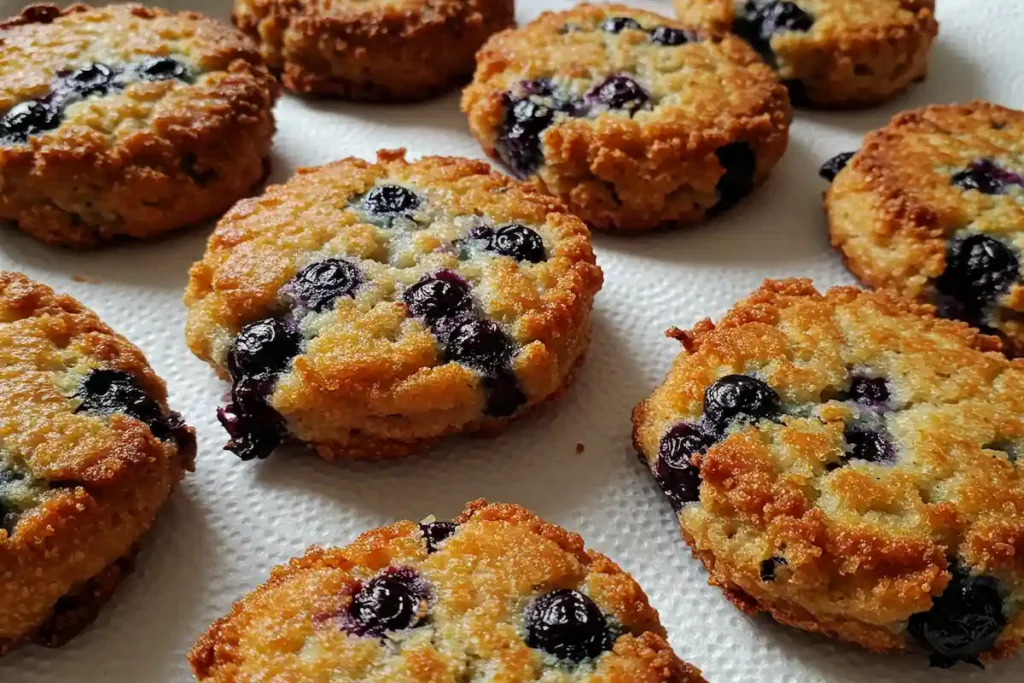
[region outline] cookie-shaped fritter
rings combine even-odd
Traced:
[[[935,0],[705,0],[673,0],[682,21],[716,30],[731,30],[749,42],[777,71],[797,105],[837,108],[870,106],[890,100],[909,85],[926,77],[931,46],[939,29],[934,16]]]
[[[187,295],[189,347],[233,383],[231,402],[220,415],[232,439],[228,447],[244,459],[266,456],[285,438],[312,444],[323,457],[373,458],[417,452],[445,434],[484,430],[492,432],[563,388],[589,345],[591,304],[602,283],[586,226],[557,201],[490,169],[485,162],[433,156],[409,163],[400,150],[379,152],[377,163],[350,158],[317,168],[302,169],[286,184],[272,187],[261,197],[243,201],[223,218],[210,239],[204,259],[193,266]]]
[[[274,129],[272,110],[278,88],[253,45],[236,30],[194,13],[177,13],[132,4],[93,9],[77,4],[62,10],[52,5],[34,5],[0,26],[0,218],[16,222],[24,231],[49,244],[86,248],[120,237],[151,237],[221,214],[262,179]]]
[[[336,0],[326,3],[319,0],[234,0],[233,19],[236,25],[259,43],[261,53],[289,90],[302,94],[327,94],[357,100],[401,102],[426,99],[466,81],[473,72],[475,53],[491,34],[514,25],[514,0]]]
[[[692,223],[731,206],[765,180],[786,149],[791,111],[786,91],[752,49],[734,36],[695,31],[665,17],[620,5],[582,5],[569,11],[544,14],[526,27],[497,34],[480,50],[474,82],[464,91],[462,105],[471,130],[488,154],[500,159],[515,173],[564,201],[593,228],[634,231]]]
[[[74,300],[15,273],[0,271],[0,654],[21,640],[32,639],[51,646],[60,646],[89,624],[129,568],[136,544],[185,470],[191,470],[195,451],[194,431],[167,408],[165,384],[155,375],[141,352]]]
[[[270,579],[241,600],[200,638],[188,657],[199,681],[267,680],[327,681],[340,679],[376,683],[483,680],[506,681],[544,681],[548,683],[697,683],[703,681],[698,670],[680,660],[669,647],[657,613],[636,581],[606,557],[585,548],[581,537],[540,519],[519,506],[474,501],[452,522],[400,522],[362,534],[351,546],[334,549],[311,548],[305,555],[273,570]]]
[[[876,651],[924,648],[936,666],[1011,655],[1024,641],[1024,365],[998,353],[999,342],[959,322],[933,317],[932,308],[889,293],[838,287],[821,296],[806,280],[771,281],[732,309],[717,326],[706,319],[690,331],[670,331],[685,347],[662,385],[634,411],[634,441],[641,456],[676,509],[683,536],[725,594],[743,610],[768,612],[782,623],[849,641]]]
[[[1020,268],[1024,251],[1024,113],[984,102],[934,106],[899,114],[885,127],[868,135],[860,152],[831,159],[821,170],[825,178],[835,178],[824,199],[832,240],[850,268],[864,283],[874,287],[887,287],[936,305],[941,316],[964,320],[987,333],[1000,335],[1009,355],[1024,355],[1024,277]]]

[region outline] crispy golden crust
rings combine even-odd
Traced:
[[[931,45],[938,32],[938,24],[934,16],[935,0],[800,0],[797,4],[815,20],[809,31],[783,31],[776,34],[769,40],[779,76],[784,82],[794,82],[799,89],[799,98],[794,94],[795,103],[832,108],[846,108],[870,106],[890,100],[912,83],[926,78]],[[737,0],[673,0],[681,21],[715,30],[728,31],[732,26],[738,7],[745,3]]]
[[[175,56],[197,71],[194,83],[172,80],[132,83],[121,91],[90,97],[67,107],[61,127],[29,138],[28,144],[0,144],[0,217],[14,221],[25,231],[46,243],[86,249],[118,237],[148,237],[186,226],[223,212],[262,179],[274,129],[272,110],[279,89],[254,47],[241,33],[196,13],[176,13],[132,4],[93,9],[75,4],[62,11],[52,5],[39,5],[0,25],[0,112],[48,93],[55,73],[93,63],[123,65],[151,56]]]
[[[203,260],[192,267],[185,302],[189,309],[187,340],[192,351],[227,378],[227,353],[242,325],[283,310],[282,288],[302,268],[325,257],[344,257],[356,264],[369,282],[352,298],[340,298],[332,310],[302,323],[306,349],[277,381],[270,403],[285,419],[291,436],[316,446],[322,457],[379,458],[419,451],[447,433],[498,430],[508,419],[483,416],[483,379],[478,372],[457,362],[444,362],[438,341],[422,322],[409,315],[401,293],[425,275],[453,269],[469,282],[482,315],[500,323],[519,348],[512,369],[527,401],[518,414],[545,400],[563,386],[588,346],[592,302],[603,281],[591,248],[589,230],[557,201],[491,170],[487,163],[448,157],[429,157],[409,163],[401,150],[379,152],[377,164],[353,158],[302,170],[286,184],[269,188],[263,196],[241,202],[216,227]],[[461,259],[454,243],[464,239],[478,215],[495,225],[518,222],[537,230],[545,244],[547,259],[535,264],[479,252]],[[409,186],[425,199],[422,225],[412,232],[372,225],[353,202],[379,183]]]
[[[466,81],[473,71],[475,52],[492,33],[514,25],[514,0],[373,0],[369,2],[341,1],[325,4],[319,0],[234,0],[233,19],[236,25],[260,44],[260,50],[269,65],[278,72],[285,87],[299,94],[329,94],[356,100],[401,102],[426,99]]]
[[[783,415],[779,423],[767,421],[734,429],[694,461],[702,479],[699,502],[681,506],[679,518],[682,534],[717,584],[741,609],[769,611],[780,622],[860,644],[872,650],[900,650],[912,645],[905,626],[910,615],[926,611],[950,581],[946,557],[956,557],[973,570],[999,579],[1008,621],[991,656],[1009,656],[1024,640],[1024,479],[1011,460],[1024,446],[1024,360],[1010,361],[998,353],[999,342],[960,323],[932,317],[932,309],[888,293],[836,287],[822,296],[806,280],[768,281],[751,297],[737,304],[717,326],[706,319],[689,332],[671,331],[685,346],[663,384],[634,411],[634,443],[646,462],[655,469],[662,436],[677,423],[701,418],[706,387],[731,372],[758,376],[781,396]],[[880,418],[896,452],[895,465],[860,460],[843,461],[845,424],[865,418],[864,409],[841,399],[853,372],[885,378],[892,398]],[[783,558],[773,581],[761,579],[761,563],[773,556]]]
[[[122,370],[134,376],[167,416],[166,390],[139,350],[100,321],[96,315],[73,300],[16,273],[0,272],[0,467],[10,488],[13,475],[32,486],[31,498],[18,500],[18,519],[10,530],[0,530],[0,650],[34,633],[56,644],[86,625],[118,576],[117,565],[150,525],[155,514],[185,470],[191,470],[195,452],[194,431],[180,425],[165,442],[156,438],[145,423],[121,413],[101,415],[75,411],[82,401],[75,395],[88,371],[98,368]],[[5,497],[0,507],[9,514],[13,505]]]
[[[886,127],[868,134],[862,147],[835,179],[824,199],[833,245],[842,253],[849,268],[868,286],[890,288],[925,302],[936,299],[934,281],[946,268],[948,242],[956,235],[967,232],[988,234],[1016,248],[1018,254],[1024,254],[1024,188],[1009,187],[1002,195],[963,190],[952,182],[952,175],[967,168],[978,159],[991,159],[1023,174],[1024,166],[1015,160],[1024,150],[1024,112],[977,101],[960,105],[937,105],[898,114]],[[983,322],[1000,333],[1010,356],[1024,354],[1024,284],[1018,279],[997,301]]]
[[[474,81],[463,93],[462,106],[472,132],[487,153],[497,158],[500,130],[506,115],[508,93],[525,81],[549,79],[578,97],[612,74],[631,73],[650,92],[654,106],[630,116],[624,111],[605,111],[592,118],[559,118],[541,134],[544,163],[531,180],[540,188],[562,199],[594,229],[636,231],[677,226],[701,220],[721,199],[715,187],[726,171],[714,152],[731,143],[747,143],[756,157],[753,184],[761,184],[786,150],[791,113],[787,94],[771,71],[747,45],[734,37],[708,33],[682,46],[665,46],[652,43],[645,32],[628,29],[615,36],[599,30],[605,19],[615,16],[632,17],[649,30],[661,25],[684,29],[683,25],[659,15],[619,5],[581,5],[567,12],[547,12],[526,27],[497,34],[479,51]]]
[[[457,531],[429,555],[419,525],[408,520],[364,533],[351,545],[338,549],[310,548],[306,555],[274,569],[266,582],[239,601],[198,640],[188,657],[199,680],[221,681],[276,680],[330,681],[334,675],[370,683],[401,683],[467,680],[484,668],[494,680],[523,681],[544,680],[553,683],[700,683],[700,671],[678,659],[669,647],[657,614],[636,582],[606,557],[586,549],[580,536],[545,522],[519,506],[473,501],[457,519]],[[577,666],[556,665],[552,657],[523,643],[523,612],[531,599],[556,589],[573,588],[588,595],[623,628],[612,650]],[[409,567],[427,582],[432,597],[424,624],[384,639],[349,635],[339,624],[360,585],[388,567]]]

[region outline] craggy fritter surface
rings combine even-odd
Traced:
[[[878,104],[891,99],[912,83],[926,78],[930,48],[939,28],[934,15],[935,0],[798,0],[794,3],[767,0],[673,0],[678,13],[684,22],[717,30],[733,30],[752,37],[752,43],[777,69],[780,78],[789,84],[795,104],[831,108],[860,107]],[[752,16],[765,5],[795,5],[796,10],[786,8],[781,21],[770,19],[762,33],[762,21],[744,22],[744,16]],[[783,10],[769,9],[769,15]]]
[[[195,447],[194,432],[167,408],[165,384],[154,374],[140,351],[74,300],[15,273],[0,271],[0,574],[0,653],[22,639],[34,638],[56,647],[86,627],[128,568],[134,544],[149,527],[156,512],[185,471],[192,469]],[[146,394],[129,409],[147,411],[153,427],[118,408],[116,391],[108,393],[104,410],[95,407],[101,396],[85,393],[95,370],[119,370],[134,379],[137,392]]]
[[[832,241],[850,268],[866,285],[896,289],[908,296],[938,304],[941,315],[961,318],[1003,338],[1006,351],[1012,355],[1024,355],[1024,283],[1019,266],[1024,248],[1024,112],[978,101],[967,104],[934,106],[898,114],[886,127],[868,134],[861,149],[835,179],[824,200]],[[981,235],[990,238],[988,255],[967,256],[979,237],[964,245],[964,238]]]
[[[260,391],[270,392],[271,420],[283,420],[281,437],[314,444],[322,457],[378,458],[423,450],[441,435],[482,430],[492,432],[563,388],[589,344],[591,306],[602,281],[586,226],[557,201],[490,169],[485,162],[437,156],[407,163],[403,150],[380,151],[376,163],[350,157],[321,167],[302,169],[286,184],[270,187],[263,196],[243,201],[224,217],[211,237],[203,260],[192,267],[185,301],[189,309],[187,339],[192,352],[235,381],[233,415],[259,413],[266,401],[245,398],[247,376],[259,375],[268,362],[275,367]],[[486,344],[469,340],[461,356],[445,346],[446,318],[431,319],[410,308],[409,297],[419,283],[443,276],[463,293],[459,309],[490,326],[488,338],[502,348],[492,355]],[[245,324],[273,318],[294,332],[289,352],[269,361],[258,359],[232,375],[229,361]],[[297,290],[309,268],[339,260],[352,272],[349,290],[312,306]],[[543,244],[534,262],[490,251],[474,234],[517,223]],[[385,190],[405,193],[420,205],[404,215],[376,215],[367,209],[372,196]],[[232,448],[245,458],[269,454],[237,446]],[[508,362],[503,368],[484,367],[496,355]],[[491,410],[489,400],[510,402]],[[238,442],[230,420],[222,420]]]
[[[697,683],[703,680],[696,668],[681,661],[670,649],[657,614],[635,580],[604,556],[586,549],[580,536],[545,522],[519,506],[473,501],[445,531],[445,540],[426,542],[429,527],[406,520],[365,533],[344,549],[311,548],[305,556],[273,569],[270,580],[247,595],[201,637],[188,656],[198,680],[227,681],[288,680],[319,681],[347,680],[383,683],[505,681],[559,683]],[[601,612],[609,637],[598,655],[574,662],[526,644],[530,631],[526,615],[542,596],[567,588],[584,594]],[[416,622],[405,628],[362,636],[354,634],[362,625],[352,609],[373,578],[401,573],[422,592]]]
[[[120,237],[151,237],[222,213],[262,179],[274,129],[272,110],[279,89],[253,45],[236,30],[195,13],[177,13],[130,4],[95,9],[75,4],[64,10],[49,4],[26,8],[21,15],[0,24],[0,117],[30,100],[53,97],[56,83],[76,70],[98,64],[129,75],[149,58],[170,57],[185,69],[185,76],[127,81],[116,86],[98,87],[69,101],[58,126],[18,140],[0,138],[0,218],[17,222],[24,231],[49,244],[86,248]]]
[[[514,25],[514,1],[508,0],[337,0],[325,3],[321,0],[234,0],[233,19],[236,25],[260,44],[260,50],[269,65],[278,72],[284,85],[293,92],[335,95],[354,100],[385,101],[414,101],[428,98],[468,80],[474,69],[474,54],[492,33]]]
[[[847,640],[876,651],[905,649],[913,645],[911,614],[922,616],[950,583],[953,563],[998,582],[1005,625],[987,656],[1008,657],[1024,640],[1024,486],[1019,461],[1024,449],[1024,360],[1009,361],[998,351],[999,342],[959,322],[935,318],[931,308],[887,293],[843,287],[819,295],[807,280],[770,281],[733,308],[717,326],[705,319],[689,331],[669,331],[685,346],[662,385],[634,411],[634,444],[677,508],[682,534],[718,586],[743,610],[766,611],[785,624]],[[777,394],[778,407],[763,419],[736,419],[714,426],[714,398],[709,405],[705,392],[732,373],[757,378]],[[703,445],[690,453],[688,477],[664,468],[672,428],[705,432]],[[941,621],[943,612],[923,615],[924,623]],[[880,438],[871,452],[870,435]]]
[[[791,113],[787,93],[755,52],[739,39],[727,35],[695,31],[659,15],[619,5],[581,5],[569,11],[543,14],[526,27],[497,34],[479,51],[474,82],[464,91],[462,105],[472,132],[489,155],[502,159],[518,176],[529,176],[538,187],[564,200],[591,228],[634,231],[692,223],[733,204],[764,180],[786,150]],[[526,157],[509,146],[515,112],[525,99],[538,106],[550,108],[549,124],[523,123],[534,142],[513,142],[515,147],[533,144]],[[644,106],[608,107],[601,100],[602,82],[613,76],[627,76],[644,92]],[[628,19],[641,27],[623,27],[617,32],[602,29],[607,21]]]

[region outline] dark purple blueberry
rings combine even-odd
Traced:
[[[102,415],[121,412],[146,423],[157,438],[165,439],[171,436],[171,426],[159,403],[147,394],[136,376],[119,370],[95,369],[86,376],[76,395],[81,401],[75,412],[84,412]]]
[[[908,631],[919,643],[931,652],[931,664],[946,669],[960,661],[981,666],[978,657],[983,653],[991,650],[1007,623],[998,579],[985,575],[972,576],[967,568],[955,562],[951,568],[951,580],[942,595],[935,599],[929,611],[912,615],[909,621]]]
[[[293,298],[312,311],[321,312],[332,307],[336,299],[345,296],[354,297],[357,290],[364,282],[364,276],[357,266],[345,259],[331,258],[307,266],[294,277],[289,286]]]
[[[771,63],[774,63],[774,56],[770,44],[771,37],[780,31],[808,31],[815,20],[795,3],[783,0],[773,0],[766,3],[749,0],[738,13],[734,23],[734,31],[749,43]]]
[[[453,535],[457,529],[458,525],[453,522],[448,521],[420,524],[420,529],[426,543],[428,554],[435,552],[438,548],[439,544]]]
[[[360,635],[382,637],[386,632],[402,630],[416,626],[422,620],[423,603],[427,597],[422,581],[413,570],[405,568],[387,570],[363,585],[353,598],[348,613],[357,628]]]
[[[231,402],[217,411],[218,419],[231,437],[225,449],[233,452],[243,461],[266,458],[282,443],[286,435],[286,429],[282,417],[269,405],[269,398],[273,390],[275,379],[272,375],[263,374],[255,376],[244,376],[235,380],[231,394]]]
[[[771,582],[775,580],[777,566],[789,564],[785,558],[778,556],[773,556],[762,561],[760,565],[760,580],[766,582]]]
[[[1007,291],[1019,276],[1020,265],[1018,256],[1005,243],[986,235],[976,233],[952,240],[947,250],[945,270],[935,283],[940,294],[950,297],[969,310],[980,311]]]
[[[485,250],[509,257],[521,262],[526,261],[538,264],[546,259],[546,255],[543,241],[539,234],[530,228],[520,224],[509,224],[496,229],[487,236]]]
[[[0,120],[0,141],[19,144],[25,142],[31,137],[59,127],[62,116],[62,112],[48,101],[33,100],[19,103],[6,112]]]
[[[174,79],[186,81],[191,81],[191,75],[187,66],[178,60],[168,57],[152,57],[143,61],[136,66],[135,73],[140,80],[155,81],[170,80]]]
[[[590,90],[585,97],[585,101],[606,106],[611,109],[620,109],[633,113],[649,105],[650,94],[638,83],[632,78],[622,75],[614,75],[608,77],[601,83]]]
[[[988,159],[980,159],[973,162],[967,169],[959,171],[952,176],[952,184],[966,191],[972,190],[991,195],[1003,193],[1011,185],[1019,185],[1024,186],[1024,177],[1018,174],[1003,168]]]
[[[537,598],[530,606],[525,614],[526,642],[529,647],[538,649],[562,659],[578,662],[597,657],[603,652],[611,649],[614,639],[603,614],[591,598],[577,591],[568,589],[558,589]]]
[[[369,191],[363,199],[363,205],[366,211],[375,216],[385,217],[402,216],[410,217],[414,211],[421,206],[422,200],[416,193],[409,189],[398,185],[380,185]]]
[[[198,165],[198,157],[193,153],[184,153],[178,166],[182,172],[194,182],[198,186],[203,187],[208,185],[218,177],[217,171],[211,168],[202,169]]]
[[[482,382],[486,396],[484,413],[491,417],[507,417],[512,415],[527,401],[527,397],[523,392],[514,373],[509,370],[503,369],[484,376]]]
[[[448,270],[443,270],[434,274],[425,276],[405,291],[403,297],[411,316],[422,318],[431,326],[444,318],[458,317],[472,312],[474,305],[469,284],[455,272]]]
[[[525,178],[537,170],[543,162],[543,155],[541,149],[541,135],[554,121],[557,111],[554,106],[527,97],[520,99],[507,98],[505,116],[499,131],[499,145],[498,150],[503,162],[520,178]]]
[[[780,399],[777,393],[763,381],[747,375],[734,374],[722,377],[705,390],[704,418],[710,430],[717,435],[722,435],[734,421],[753,422],[763,419],[774,419],[780,413]]]
[[[810,108],[815,107],[808,92],[806,84],[800,79],[786,79],[781,82],[786,87],[791,102],[794,106]]]
[[[845,152],[836,155],[825,162],[819,169],[819,176],[829,182],[833,181],[840,171],[842,171],[855,154],[855,152]]]
[[[884,378],[856,374],[852,377],[850,387],[844,398],[866,406],[880,406],[886,404],[890,399],[890,391]]]
[[[106,95],[111,89],[116,73],[106,65],[95,63],[77,69],[65,76],[61,82],[61,88],[72,92],[81,97],[87,97],[93,95]]]
[[[684,30],[662,25],[654,28],[650,36],[651,42],[662,45],[669,46],[675,46],[682,45],[697,39],[696,36]]]
[[[719,199],[713,209],[716,214],[733,206],[750,193],[753,188],[757,160],[754,150],[746,142],[736,142],[720,147],[715,153],[718,161],[724,170],[716,185],[716,194]]]
[[[659,455],[654,470],[655,478],[674,508],[678,509],[684,504],[698,501],[701,479],[699,470],[692,462],[692,455],[703,453],[711,446],[710,439],[695,426],[685,423],[680,423],[671,428],[660,440]]]
[[[244,326],[237,336],[228,354],[228,366],[231,376],[236,379],[245,376],[256,376],[269,373],[276,373],[286,368],[291,360],[299,353],[300,335],[294,327],[275,317],[252,322]]]
[[[487,373],[494,372],[507,366],[515,354],[516,347],[495,322],[487,320],[470,320],[452,331],[447,343],[446,352],[446,360],[461,363]]]
[[[858,460],[885,465],[894,464],[896,457],[895,449],[890,439],[880,432],[873,430],[853,427],[844,430],[844,437],[849,449],[843,461]]]
[[[643,28],[639,22],[631,18],[619,16],[617,17],[611,17],[605,20],[601,27],[602,30],[609,33],[618,34],[627,29],[643,31]]]

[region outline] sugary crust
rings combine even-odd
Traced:
[[[35,5],[0,26],[0,111],[48,92],[57,71],[95,61],[121,63],[153,55],[181,55],[202,72],[191,85],[174,80],[130,84],[125,90],[72,104],[58,129],[31,138],[27,144],[0,146],[0,217],[17,222],[24,231],[49,244],[89,248],[118,237],[150,237],[200,221],[222,212],[262,180],[275,126],[272,111],[279,89],[253,45],[237,31],[193,12],[176,13],[134,5],[118,5],[95,9],[75,4],[62,11],[53,5]]]
[[[268,64],[279,73],[284,86],[294,92],[336,95],[355,100],[386,101],[412,101],[426,99],[467,80],[473,70],[475,52],[492,33],[514,25],[514,0],[413,0],[357,2],[346,0],[325,4],[319,0],[234,0],[233,20],[238,27],[257,41]]]
[[[105,416],[73,412],[78,402],[72,395],[87,370],[99,367],[131,372],[167,414],[166,389],[138,349],[101,322],[96,315],[73,300],[16,273],[0,272],[0,435],[3,455],[38,480],[50,482],[38,505],[22,514],[12,534],[0,529],[0,594],[5,595],[0,612],[0,652],[42,627],[50,642],[58,642],[88,623],[89,610],[78,588],[126,555],[150,525],[155,513],[186,470],[192,470],[195,449],[194,433],[189,427],[178,430],[175,440],[159,441],[144,423],[121,413]],[[77,595],[77,614],[56,624],[50,617],[56,602],[67,594]],[[93,586],[94,601],[101,602],[105,592]],[[113,577],[109,569],[103,575],[107,584]]]
[[[445,268],[461,269],[457,256],[441,248],[451,234],[421,230],[411,248],[409,266],[396,267],[380,260],[391,234],[364,222],[345,202],[366,192],[379,180],[411,184],[424,193],[431,204],[455,216],[485,216],[496,223],[519,222],[539,228],[548,244],[548,260],[525,269],[508,258],[491,259],[474,274],[474,290],[487,317],[503,323],[520,348],[513,369],[528,400],[524,410],[543,401],[562,388],[589,345],[590,311],[603,277],[591,250],[589,230],[557,201],[492,170],[486,163],[449,157],[428,157],[409,163],[401,150],[379,152],[377,163],[351,158],[314,168],[300,169],[288,183],[268,188],[264,195],[241,202],[216,226],[203,260],[192,267],[185,301],[189,311],[186,337],[191,350],[227,378],[226,354],[243,324],[264,317],[277,306],[281,289],[316,252],[356,258],[376,283],[365,294],[338,303],[331,324],[324,326],[278,382],[270,403],[284,416],[293,435],[315,446],[322,457],[381,458],[422,450],[444,434],[499,430],[508,419],[482,418],[481,377],[463,364],[442,362],[435,338],[419,321],[411,318],[395,287],[414,284],[424,274]]]
[[[594,28],[611,16],[629,16],[651,27],[662,25],[683,29],[684,25],[656,14],[620,5],[581,5],[566,12],[546,12],[528,26],[496,34],[478,53],[475,80],[463,93],[462,106],[472,132],[488,155],[496,156],[497,135],[505,115],[504,95],[522,81],[553,76],[599,82],[606,75],[622,70],[640,70],[659,103],[650,111],[639,111],[631,118],[620,112],[603,113],[595,119],[573,118],[557,121],[541,135],[545,163],[531,180],[541,189],[561,198],[594,229],[634,231],[673,227],[699,221],[717,202],[716,185],[724,170],[713,152],[729,143],[746,142],[757,156],[754,184],[762,183],[786,150],[791,113],[788,96],[771,71],[746,44],[732,36],[708,33],[680,47],[656,46],[635,30],[621,33],[609,58],[603,36],[597,31],[561,31],[567,23]]]
[[[926,78],[931,45],[938,32],[938,24],[934,16],[935,0],[799,0],[798,5],[815,18],[810,31],[789,31],[776,34],[769,42],[777,60],[777,69],[781,80],[802,82],[800,91],[812,106],[846,108],[875,105],[890,100],[912,83]],[[737,3],[733,0],[673,0],[682,21],[715,30],[728,31],[732,25]]]
[[[407,520],[364,533],[351,545],[338,549],[310,548],[306,555],[274,569],[269,580],[239,601],[200,638],[188,656],[198,680],[227,681],[286,679],[326,681],[339,674],[369,683],[474,680],[471,667],[484,666],[495,680],[542,680],[554,683],[696,683],[703,681],[698,670],[678,659],[668,644],[657,614],[636,582],[609,559],[585,548],[580,536],[545,522],[519,506],[473,501],[457,519],[458,531],[429,556],[418,524]],[[558,588],[580,588],[624,629],[611,651],[592,664],[544,669],[544,657],[523,643],[521,611],[533,596]],[[354,588],[388,566],[410,567],[427,580],[433,594],[430,623],[389,646],[375,639],[349,636],[332,619],[347,608]]]
[[[875,651],[904,649],[912,645],[905,626],[911,614],[926,611],[948,583],[947,556],[959,556],[974,570],[998,577],[1012,614],[991,656],[1010,656],[1024,640],[1024,480],[1002,448],[1024,447],[1024,360],[1010,361],[998,353],[999,343],[962,323],[934,318],[931,308],[886,292],[868,292],[844,286],[819,295],[807,280],[768,281],[749,298],[737,304],[717,326],[705,319],[689,331],[670,331],[685,347],[662,385],[634,411],[634,441],[639,453],[652,468],[658,456],[660,438],[679,420],[694,420],[702,413],[704,391],[715,379],[730,373],[755,373],[778,392],[787,411],[782,423],[739,429],[695,459],[701,474],[700,502],[684,506],[678,515],[683,536],[719,586],[742,609],[769,612],[780,622],[850,641]],[[888,379],[896,406],[885,419],[901,457],[894,466],[857,461],[830,471],[825,465],[841,458],[844,423],[851,408],[822,397],[835,396],[853,366]],[[760,579],[760,563],[773,555],[786,559],[773,582]],[[811,417],[797,417],[793,411],[809,404]]]
[[[934,298],[933,280],[945,270],[947,243],[956,233],[967,229],[999,237],[1024,253],[1024,206],[1020,203],[1021,191],[995,195],[964,191],[950,182],[953,174],[980,158],[1011,159],[1024,152],[1024,112],[980,101],[965,104],[937,105],[898,114],[883,128],[868,134],[862,147],[834,181],[825,196],[824,207],[828,217],[832,244],[842,253],[849,268],[868,286],[890,288],[925,302]],[[998,300],[999,316],[988,323],[1001,333],[1009,355],[1024,355],[1024,283],[1018,281]]]

